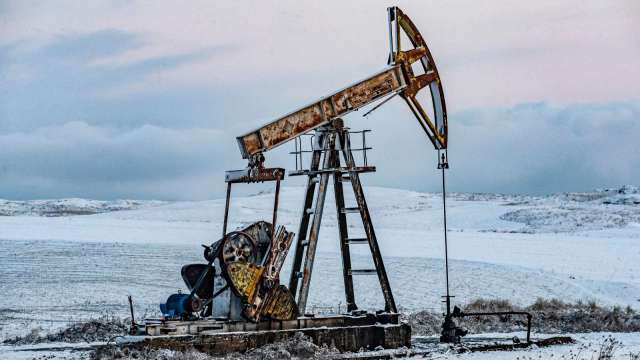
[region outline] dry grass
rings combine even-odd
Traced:
[[[604,331],[609,332],[640,332],[640,313],[631,308],[609,307],[599,305],[594,302],[585,302],[569,303],[554,299],[550,300],[538,299],[531,305],[524,308],[512,305],[508,300],[497,299],[477,299],[464,306],[463,310],[467,312],[483,312],[517,310],[530,311],[533,315],[533,331],[547,333],[594,332]],[[460,320],[460,324],[472,333],[493,332],[511,332],[526,329],[526,319],[521,316],[509,316],[471,317]],[[440,333],[440,326],[442,322],[442,315],[427,311],[422,311],[403,316],[411,324],[414,335],[435,335]]]
[[[620,343],[611,337],[607,337],[600,346],[597,356],[597,360],[609,360],[613,359],[614,354]]]
[[[3,343],[10,345],[20,345],[50,342],[65,342],[70,343],[107,341],[115,336],[126,334],[127,328],[127,324],[120,318],[113,316],[102,316],[102,317],[74,323],[65,329],[49,334],[41,334],[40,329],[32,329],[31,333],[27,335],[4,340]]]

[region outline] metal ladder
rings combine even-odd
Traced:
[[[397,310],[384,265],[358,173],[376,171],[374,166],[356,166],[351,147],[348,129],[344,128],[340,119],[331,124],[317,129],[314,138],[310,169],[291,172],[289,176],[304,175],[308,176],[304,206],[297,239],[289,287],[292,293],[297,296],[297,302],[300,314],[305,314],[311,278],[328,184],[331,176],[333,181],[339,231],[345,294],[348,311],[358,310],[355,300],[353,280],[353,275],[370,275],[377,274],[385,302],[385,311],[395,313]],[[373,259],[374,269],[352,269],[350,245],[368,244]],[[360,213],[366,238],[350,238],[348,234],[347,217],[351,213]],[[357,203],[355,207],[345,206],[343,182],[350,182]],[[341,155],[346,166],[341,166]],[[363,149],[367,149],[363,140]],[[316,183],[318,188],[316,193]]]

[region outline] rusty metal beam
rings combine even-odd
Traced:
[[[254,155],[271,149],[309,131],[328,123],[332,120],[371,103],[389,94],[400,91],[407,85],[400,69],[400,65],[388,67],[384,70],[318,101],[295,111],[242,136],[236,137],[243,157],[248,158]]]

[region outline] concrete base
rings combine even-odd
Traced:
[[[119,345],[138,348],[167,348],[177,350],[195,349],[213,355],[219,355],[235,352],[242,352],[293,337],[298,332],[302,332],[318,346],[328,345],[342,351],[357,351],[361,349],[373,349],[379,346],[388,349],[411,346],[411,329],[409,325],[398,322],[397,314],[364,314],[358,316],[346,315],[319,317],[303,317],[289,321],[270,321],[258,323],[240,322],[223,322],[212,320],[184,321],[164,321],[157,323],[152,321],[142,326],[145,330],[146,335],[130,337]]]

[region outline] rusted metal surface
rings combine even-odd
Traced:
[[[293,296],[286,286],[278,285],[280,281],[279,275],[290,247],[294,234],[287,232],[282,225],[278,230],[273,238],[266,264],[262,267],[264,270],[261,276],[260,282],[256,284],[257,290],[253,297],[248,298],[245,314],[248,318],[256,321],[265,316],[277,320],[287,320],[291,319],[297,315],[297,307]]]
[[[236,291],[238,295],[250,301],[253,299],[258,287],[259,282],[263,273],[264,268],[249,262],[243,261],[237,261],[226,264],[226,270],[228,277],[231,282],[232,288]]]
[[[285,175],[285,172],[283,168],[269,168],[259,167],[249,167],[245,169],[226,171],[225,176],[225,181],[230,184],[233,183],[250,183],[270,181],[279,181],[283,179]]]
[[[245,158],[269,150],[294,138],[328,123],[332,120],[364,106],[384,96],[400,90],[406,85],[399,65],[390,67],[355,84],[331,95],[282,117],[264,126],[259,129],[238,137],[238,141],[242,155]]]
[[[285,286],[279,285],[280,281],[279,275],[293,238],[294,234],[287,232],[284,227],[280,226],[274,235],[270,237],[271,241],[268,251],[260,262],[257,256],[256,242],[248,232],[240,231],[231,232],[225,237],[220,254],[221,266],[226,277],[228,284],[236,295],[240,297],[243,303],[243,313],[246,318],[253,321],[259,321],[263,316],[278,320],[289,320],[297,315],[297,308],[294,297]],[[263,222],[257,222],[246,228],[255,234],[255,239],[259,236],[258,232],[265,227],[272,228],[271,224]]]
[[[266,265],[265,280],[272,286],[279,282],[279,275],[287,255],[295,234],[287,231],[282,227],[280,227],[276,234],[272,243],[272,247],[270,251],[271,252],[268,263]]]
[[[260,315],[276,320],[289,320],[294,318],[297,314],[297,307],[293,295],[284,285],[280,285],[271,290],[268,294],[269,296],[264,299],[263,304],[260,310]]]

